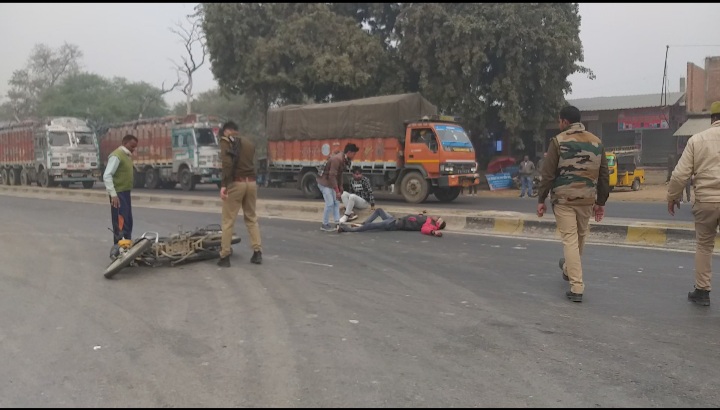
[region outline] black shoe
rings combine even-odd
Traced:
[[[262,262],[262,252],[260,251],[254,251],[250,261],[255,264],[261,264]]]
[[[573,293],[572,291],[567,291],[566,294],[567,298],[573,302],[582,302],[582,294]]]
[[[710,302],[709,295],[710,291],[702,290],[695,288],[693,292],[688,292],[688,300],[701,306],[709,306]]]
[[[230,267],[231,265],[230,266],[229,256],[227,256],[220,258],[220,259],[217,263],[218,266],[223,267]]]
[[[565,258],[560,258],[559,261],[559,267],[562,273],[562,276],[565,281],[569,281],[569,277],[565,274],[564,269],[565,262]]]

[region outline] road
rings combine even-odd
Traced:
[[[585,302],[575,305],[564,298],[565,284],[557,267],[559,243],[449,233],[443,238],[430,238],[414,232],[322,233],[314,223],[261,219],[265,259],[263,265],[250,265],[246,231],[241,222],[237,225],[244,241],[236,246],[232,269],[218,269],[211,260],[174,268],[128,268],[109,281],[102,277],[110,246],[109,211],[106,206],[0,196],[3,219],[0,282],[0,360],[3,364],[0,407],[632,407],[715,407],[720,401],[719,299],[709,309],[691,305],[685,298],[693,283],[693,254],[618,247],[588,246],[584,256],[586,285]],[[135,208],[135,231],[169,232],[218,222],[218,214]]]
[[[691,207],[687,204],[682,205],[674,218],[667,213],[667,205],[663,202],[614,202],[610,201],[606,210],[606,216],[614,218],[625,218],[637,220],[649,220],[687,222],[693,222]],[[474,197],[466,196],[461,196],[451,203],[441,203],[431,195],[426,202],[427,206],[443,209],[466,209],[511,211],[525,213],[535,213],[536,203],[534,198],[498,198],[483,196],[483,191],[479,191],[479,196]],[[307,200],[300,190],[292,188],[271,188],[260,188],[259,197],[267,199],[302,200]],[[179,189],[171,190],[153,190],[139,189],[135,192],[150,193],[162,195],[218,196],[218,191],[215,186],[204,184],[206,185],[198,185],[195,191],[186,192]],[[384,203],[389,203],[395,206],[406,204],[410,207],[418,207],[406,203],[402,197],[384,192],[377,192],[375,196],[379,207]],[[102,184],[98,183],[94,189],[104,189]],[[82,189],[76,187],[72,189]]]

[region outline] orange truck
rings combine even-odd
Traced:
[[[217,134],[223,120],[219,117],[192,114],[185,116],[170,116],[132,121],[110,126],[100,139],[100,154],[104,164],[112,151],[121,145],[122,138],[128,134],[135,135],[140,141],[133,157],[135,169],[135,187],[144,187],[150,189],[164,188],[173,189],[179,183],[182,189],[186,191],[194,190],[198,183],[208,183],[220,185],[221,177],[221,167]]]
[[[341,151],[347,143],[355,143],[360,148],[351,165],[361,167],[375,188],[389,187],[410,203],[422,203],[432,194],[441,202],[451,202],[459,196],[461,188],[479,184],[474,149],[464,129],[451,117],[437,115],[437,108],[418,93],[366,98],[334,103],[294,105],[268,109],[267,118],[268,154],[268,174],[270,181],[296,182],[307,198],[321,198],[317,183],[318,171],[329,155]]]

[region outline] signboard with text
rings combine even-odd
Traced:
[[[668,118],[668,109],[650,109],[648,110],[635,110],[621,111],[618,117],[618,131],[640,130],[661,129],[669,129]]]
[[[485,174],[489,187],[491,191],[502,189],[507,189],[512,188],[513,184],[512,177],[510,173],[498,173],[494,174]]]

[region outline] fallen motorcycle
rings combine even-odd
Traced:
[[[217,225],[208,225],[207,227],[193,231],[182,232],[168,237],[161,237],[155,232],[147,232],[142,234],[140,238],[134,241],[123,240],[119,242],[119,248],[116,255],[110,256],[114,259],[107,268],[104,274],[105,278],[110,279],[125,267],[141,265],[152,267],[157,267],[166,264],[173,266],[183,263],[219,258],[222,234],[221,227]],[[233,235],[231,243],[236,244],[241,241],[241,237]]]

